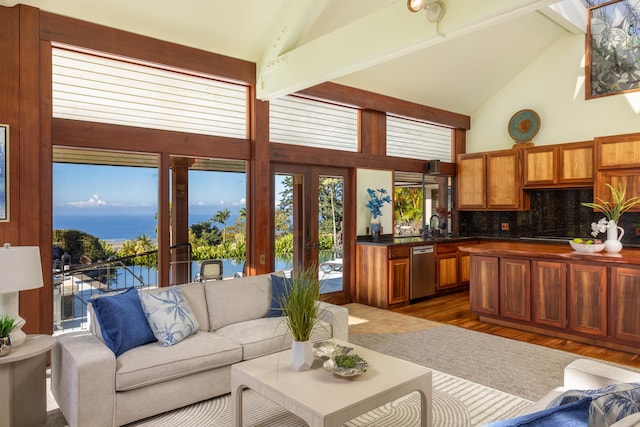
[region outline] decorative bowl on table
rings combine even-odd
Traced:
[[[587,239],[583,239],[577,238],[569,242],[570,246],[574,249],[574,251],[585,253],[596,253],[601,251],[605,248],[605,244],[599,240]]]
[[[358,355],[354,353],[355,354],[338,354],[324,362],[323,368],[329,372],[344,377],[350,377],[359,375],[365,372],[368,366],[366,361]]]
[[[314,355],[317,357],[326,359],[333,358],[335,355],[342,354],[340,355],[347,354],[353,350],[353,348],[344,346],[331,341],[321,341],[313,343]]]

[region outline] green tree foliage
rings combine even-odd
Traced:
[[[189,240],[193,247],[207,245],[211,246],[216,245],[222,242],[222,234],[218,228],[214,225],[213,225],[211,220],[195,223],[190,227]]]
[[[100,240],[96,237],[82,231],[76,230],[53,230],[53,243],[70,255],[72,264],[76,264],[80,263],[80,259],[83,255],[88,258],[93,262],[101,260],[105,260],[114,254],[112,247],[105,242]]]
[[[423,203],[423,195],[422,188],[408,187],[409,188],[401,187],[395,188],[394,195],[394,214],[397,222],[402,224],[421,223],[422,219],[423,211],[422,207]]]
[[[215,216],[212,219],[214,222],[222,224],[223,228],[222,229],[222,238],[223,242],[226,241],[226,223],[229,219],[231,216],[230,210],[226,208],[224,209],[216,212]]]

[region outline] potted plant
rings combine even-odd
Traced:
[[[386,203],[391,203],[391,197],[384,188],[378,189],[372,189],[368,188],[367,190],[370,200],[365,205],[369,210],[371,214],[370,231],[373,238],[375,241],[379,237],[381,230],[381,226],[382,206]]]
[[[626,193],[626,188],[620,182],[617,189],[608,183],[604,184],[610,189],[612,202],[606,201],[596,197],[597,203],[584,202],[580,205],[593,208],[597,212],[604,213],[605,217],[591,224],[592,234],[595,238],[600,233],[607,231],[607,238],[605,241],[605,251],[614,253],[619,252],[622,248],[622,244],[620,241],[624,232],[622,228],[618,226],[620,218],[622,214],[640,203],[640,197],[633,197],[627,198]],[[618,237],[618,230],[622,233]]]
[[[11,343],[10,334],[18,323],[16,317],[7,314],[0,316],[0,356],[8,355],[11,351],[12,344]]]
[[[321,283],[317,274],[317,268],[308,268],[299,270],[293,274],[292,278],[283,280],[284,288],[276,299],[284,316],[283,320],[293,336],[291,355],[293,367],[298,370],[305,370],[310,368],[314,360],[313,349],[310,340],[313,329],[319,322],[319,302]]]

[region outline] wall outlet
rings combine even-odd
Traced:
[[[501,223],[501,229],[504,231],[508,231],[509,229],[509,223]]]

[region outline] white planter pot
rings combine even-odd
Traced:
[[[623,246],[620,240],[623,238],[624,230],[620,227],[613,221],[609,221],[607,228],[607,238],[604,243],[605,243],[605,251],[609,253],[617,253],[621,251]],[[618,236],[618,229],[621,232]]]
[[[314,353],[311,341],[297,342],[299,341],[293,341],[291,351],[291,363],[293,368],[299,371],[308,370],[310,369],[314,361]]]

